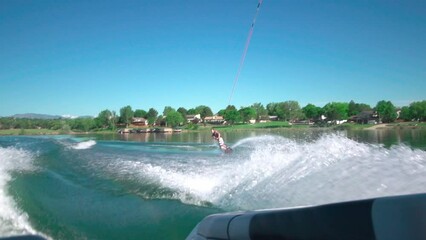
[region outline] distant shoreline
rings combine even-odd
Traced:
[[[183,132],[192,132],[207,131],[211,129],[211,127],[215,127],[222,131],[232,131],[236,130],[241,131],[257,130],[270,129],[286,129],[290,130],[310,129],[315,130],[320,129],[343,130],[370,130],[368,131],[376,130],[409,129],[426,129],[426,123],[412,122],[404,122],[402,123],[387,123],[372,125],[349,124],[345,124],[325,127],[313,127],[310,125],[280,125],[276,126],[252,125],[217,126],[200,126],[197,130],[187,129],[183,129]],[[118,134],[116,130],[107,130],[88,132],[65,132],[56,130],[42,129],[2,129],[0,132],[0,136],[32,136],[55,135],[75,135],[82,134],[80,135],[89,134]],[[128,133],[131,134],[144,134],[142,133]]]

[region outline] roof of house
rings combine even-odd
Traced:
[[[197,118],[201,118],[200,115],[201,114],[197,114],[193,115],[186,115],[186,118],[189,119]]]
[[[143,122],[147,121],[147,119],[139,117],[134,117],[133,119],[132,117],[132,122]]]
[[[205,120],[223,120],[223,116],[220,116],[216,115],[214,116],[209,116],[205,117]]]

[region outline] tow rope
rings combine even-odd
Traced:
[[[237,73],[235,78],[230,96],[228,105],[230,105],[235,89],[237,83],[242,69],[243,67],[246,56],[251,39],[251,38],[253,34],[255,23],[260,9],[261,3],[262,5],[263,0],[259,0],[256,10],[256,12],[251,25],[248,35],[245,45],[245,47],[242,55]]]

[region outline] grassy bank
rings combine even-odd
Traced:
[[[57,130],[41,129],[6,129],[4,130],[0,130],[0,135],[56,135],[61,133]]]
[[[239,131],[259,129],[271,129],[275,128],[296,129],[319,128],[328,128],[338,130],[352,130],[375,129],[397,129],[408,128],[415,129],[417,128],[426,129],[426,123],[410,122],[397,123],[381,124],[377,125],[369,124],[362,124],[346,123],[341,125],[325,126],[321,127],[310,125],[292,125],[287,122],[276,121],[276,122],[259,123],[251,124],[220,125],[207,125],[205,126],[201,125],[195,130],[191,130],[183,128],[184,130],[189,132],[194,131],[209,131],[213,127],[221,131]],[[0,130],[0,135],[46,135],[69,134],[83,134],[86,132],[65,132],[56,130],[42,129],[9,129],[5,130]],[[89,132],[91,133],[102,134],[113,134],[117,132],[116,130],[102,130],[100,131]]]
[[[333,126],[333,129],[340,130],[361,130],[365,129],[369,130],[388,129],[426,129],[426,123],[422,122],[398,122],[396,123],[392,123],[372,124],[363,124],[347,123]]]

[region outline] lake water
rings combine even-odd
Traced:
[[[225,140],[234,150],[233,154],[225,155],[221,153],[208,132],[195,133],[61,136],[12,136],[0,137],[0,236],[34,233],[54,239],[184,239],[200,220],[210,214],[229,211],[301,206],[394,195],[426,192],[426,131],[417,129],[344,131],[340,132],[317,129],[269,129],[269,130],[237,131],[223,133]]]

